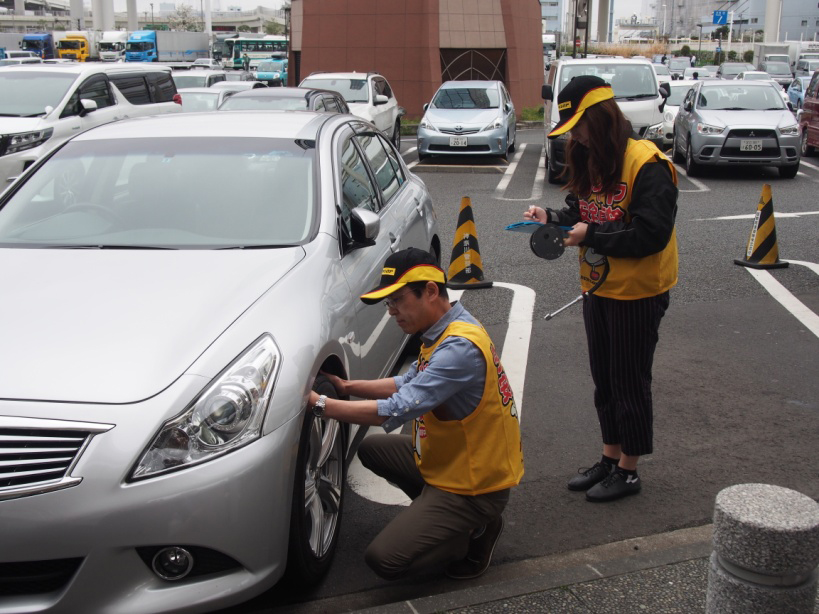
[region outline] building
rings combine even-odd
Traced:
[[[541,7],[542,33],[551,33],[561,31],[563,26],[562,21],[564,0],[539,0]]]

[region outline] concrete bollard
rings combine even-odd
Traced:
[[[740,484],[723,489],[716,497],[714,516],[714,551],[711,556],[706,601],[706,614],[813,614],[817,591],[819,556],[819,503],[794,490],[766,484]]]

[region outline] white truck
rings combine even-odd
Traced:
[[[19,50],[23,39],[23,34],[19,33],[0,32],[0,48],[4,48],[7,50]]]
[[[125,61],[125,49],[129,34],[127,31],[121,30],[119,31],[104,31],[101,36],[99,44],[99,55],[101,60],[107,62]]]
[[[791,46],[787,43],[754,43],[754,51],[753,64],[758,68],[764,62],[786,62],[789,66],[795,61],[795,57],[791,58]]]

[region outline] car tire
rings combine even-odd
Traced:
[[[690,177],[695,177],[701,175],[701,166],[694,161],[692,149],[690,143],[689,143],[686,148],[685,166],[686,170],[686,174]]]
[[[800,141],[800,145],[801,155],[804,157],[812,156],[816,153],[816,149],[812,146],[807,144],[807,132],[808,128],[806,124],[802,130]]]
[[[400,119],[397,119],[394,125],[394,129],[393,133],[392,142],[396,149],[400,152],[401,140],[401,126]]]
[[[677,134],[675,130],[672,142],[672,160],[673,162],[681,164],[685,162],[685,158],[681,153],[680,155],[678,147]]]
[[[780,178],[787,179],[792,179],[796,177],[798,173],[800,166],[799,162],[795,165],[785,166],[779,167],[779,174]]]
[[[508,149],[509,153],[514,153],[516,150],[516,136],[515,134],[515,139],[509,144]],[[508,142],[508,138],[507,136],[507,140]]]
[[[337,547],[341,521],[346,470],[345,462],[346,436],[345,428],[336,420],[315,417],[309,407],[304,416],[297,457],[293,492],[286,582],[292,585],[307,588],[319,582],[328,571]],[[320,375],[314,381],[313,390],[330,398],[339,398],[335,388],[326,376]],[[321,530],[321,535],[315,535],[317,529]]]

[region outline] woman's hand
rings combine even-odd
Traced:
[[[564,246],[578,246],[585,238],[588,226],[588,223],[580,222],[573,226],[571,230],[567,232],[567,237],[564,241]]]
[[[546,224],[548,220],[548,214],[543,208],[535,206],[531,206],[528,210],[524,212],[523,216],[525,221],[533,221]]]

